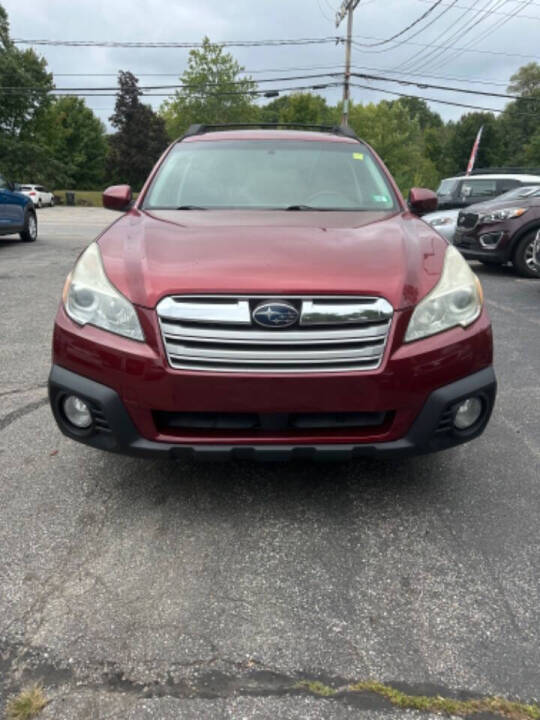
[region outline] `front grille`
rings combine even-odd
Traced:
[[[290,297],[172,296],[162,299],[157,308],[162,335],[169,363],[173,368],[217,372],[331,372],[377,369],[381,364],[389,332],[393,311],[391,305],[385,299],[372,297]],[[279,329],[259,327],[253,320],[253,312],[262,303],[286,303],[293,308],[292,315],[297,315],[297,321],[289,327]]]
[[[458,232],[455,236],[453,244],[459,248],[468,249],[473,250],[478,248],[478,243],[477,239],[474,235],[470,235],[464,234]]]
[[[238,413],[216,412],[181,412],[153,411],[154,421],[159,431],[215,431],[253,431],[257,433],[286,431],[329,430],[342,429],[377,428],[383,425],[393,413],[381,412],[343,412],[321,413]]]
[[[471,229],[475,228],[478,221],[478,214],[474,213],[464,212],[460,212],[458,218],[458,227],[465,229]]]

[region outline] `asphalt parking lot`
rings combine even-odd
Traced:
[[[65,439],[56,428],[46,400],[52,325],[65,277],[78,253],[115,215],[101,209],[56,208],[39,211],[40,238],[32,244],[0,239],[0,548],[0,670],[3,698],[36,679],[43,682],[52,701],[42,717],[59,719],[144,718],[426,718],[430,715],[396,710],[374,694],[316,696],[298,682],[317,680],[332,688],[361,680],[379,680],[412,693],[459,697],[499,695],[530,702],[540,696],[540,281],[518,279],[509,268],[474,267],[482,281],[494,327],[499,394],[494,416],[485,434],[473,443],[433,456],[394,462],[357,461],[350,464],[180,464],[109,456]]]

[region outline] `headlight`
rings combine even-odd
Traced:
[[[66,312],[72,320],[81,325],[90,324],[114,333],[137,340],[145,340],[134,306],[110,283],[105,273],[97,243],[94,242],[83,252],[66,282],[63,294],[63,301]]]
[[[449,246],[446,251],[442,273],[439,281],[433,289],[415,308],[405,335],[405,341],[408,342],[432,335],[457,326],[466,327],[476,320],[481,312],[483,300],[482,289],[477,277],[471,270],[468,264],[456,248]]]
[[[434,227],[451,224],[453,221],[451,218],[447,217],[437,217],[428,221],[431,226]]]
[[[527,210],[527,208],[517,207],[499,210],[485,215],[480,219],[480,223],[493,223],[503,221],[507,219],[515,218],[519,217],[524,214]]]

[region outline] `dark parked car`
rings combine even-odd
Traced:
[[[31,199],[21,193],[14,191],[14,185],[7,182],[0,174],[0,236],[15,234],[19,234],[22,240],[28,242],[37,240],[37,219],[33,203]]]
[[[519,274],[525,277],[538,278],[540,274],[533,257],[533,248],[535,239],[540,226],[540,188],[530,190],[517,197],[514,193],[510,197],[500,198],[491,202],[474,205],[459,213],[457,227],[453,243],[467,259],[476,259],[488,264],[503,264],[511,262]]]
[[[287,458],[377,456],[431,452],[472,440],[485,429],[494,403],[496,384],[492,363],[492,335],[479,281],[459,252],[416,215],[434,209],[437,197],[430,190],[411,189],[408,208],[391,176],[374,151],[346,128],[307,130],[195,128],[165,152],[134,204],[129,186],[110,187],[103,195],[104,206],[127,212],[82,253],[67,280],[55,322],[49,396],[57,424],[67,436],[97,448],[136,455]]]
[[[537,171],[517,168],[476,169],[468,176],[463,173],[454,177],[446,178],[442,180],[437,190],[438,204],[438,210],[448,210],[465,207],[482,202],[488,202],[511,190],[530,185],[540,185],[540,170]]]

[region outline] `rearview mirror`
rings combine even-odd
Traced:
[[[432,212],[437,209],[438,201],[437,195],[432,191],[428,189],[415,187],[410,190],[408,198],[408,206],[412,213],[420,216],[426,213]]]
[[[133,198],[131,186],[127,185],[118,185],[109,187],[102,193],[102,201],[105,208],[118,211],[127,211],[132,205]]]

